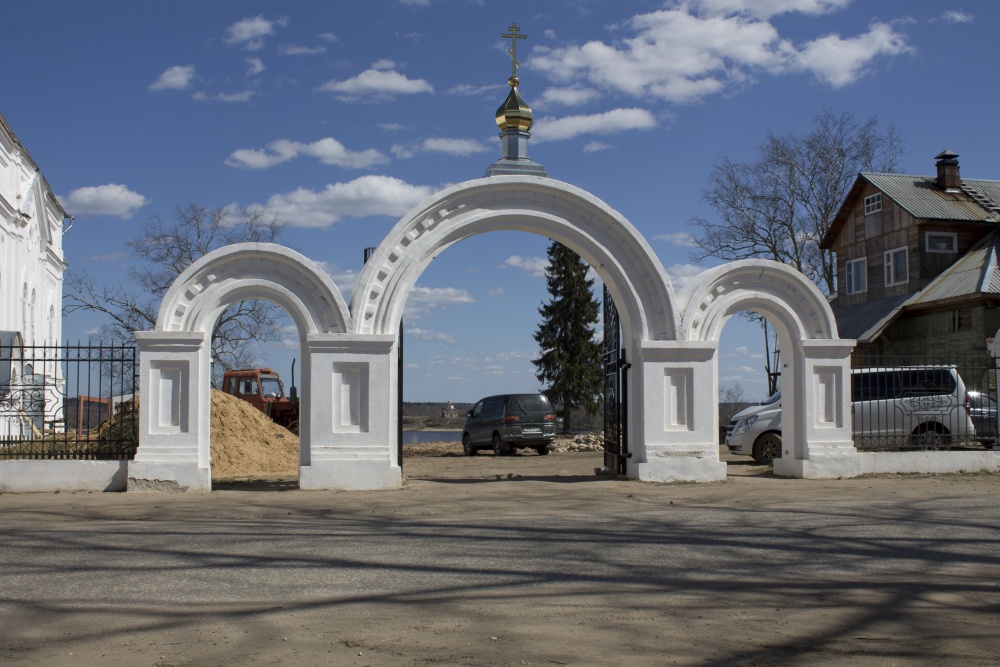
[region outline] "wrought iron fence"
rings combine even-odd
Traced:
[[[861,451],[933,450],[995,447],[999,432],[997,410],[997,372],[995,360],[987,354],[975,354],[928,357],[874,355],[855,352],[852,362],[851,388],[854,444]]]
[[[0,459],[51,459],[112,460],[133,458],[138,442],[138,415],[135,390],[138,386],[135,347],[120,345],[76,345],[28,346],[15,343],[0,345]]]

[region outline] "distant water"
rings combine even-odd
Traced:
[[[403,431],[403,444],[423,443],[444,441],[451,442],[461,442],[461,431]]]

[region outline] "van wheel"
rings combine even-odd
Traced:
[[[462,442],[463,446],[463,451],[466,456],[472,456],[476,454],[476,450],[473,445],[470,437],[468,434],[464,434]]]
[[[550,451],[549,445],[545,444],[537,448],[537,453],[542,456],[548,455]]]
[[[493,451],[495,456],[500,456],[509,455],[510,451],[504,448],[502,444],[502,441],[499,435],[495,435],[492,440],[493,446]]]
[[[763,433],[753,444],[752,455],[756,462],[762,465],[767,465],[772,464],[774,458],[781,458],[782,445],[781,434],[774,432]]]
[[[946,448],[950,445],[950,438],[948,429],[939,423],[935,422],[927,422],[919,426],[912,435],[912,444],[914,448],[926,450],[930,450]]]

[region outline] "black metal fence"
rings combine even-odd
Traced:
[[[857,449],[865,451],[937,450],[944,449],[979,449],[996,446],[998,433],[997,416],[997,372],[995,360],[988,355],[955,355],[930,358],[856,353],[852,358],[851,388],[854,443]]]
[[[79,345],[23,346],[15,343],[0,345],[0,459],[50,459],[113,460],[133,458],[138,442],[138,415],[135,394],[138,385],[136,349],[132,346],[116,345]]]

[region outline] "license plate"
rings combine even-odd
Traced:
[[[522,431],[525,434],[539,434],[541,433],[541,429],[537,428],[527,428]]]

